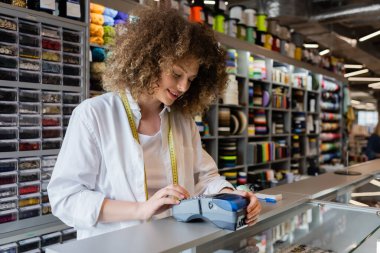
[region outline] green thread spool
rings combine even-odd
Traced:
[[[216,14],[214,17],[214,22],[213,29],[218,32],[223,33],[224,33],[224,22],[225,18],[223,14]]]
[[[257,30],[259,31],[266,32],[267,30],[267,21],[266,23],[267,15],[265,14],[258,14],[257,17]]]
[[[251,43],[255,43],[255,32],[254,27],[247,27],[246,32],[246,40]]]

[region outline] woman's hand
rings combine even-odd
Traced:
[[[179,204],[182,199],[190,197],[190,195],[187,190],[179,185],[173,184],[159,190],[150,198],[145,202],[141,202],[141,212],[143,220],[148,220],[154,215],[160,214],[170,208],[174,205]]]
[[[239,195],[244,197],[248,199],[249,203],[247,207],[247,211],[245,223],[250,226],[255,224],[257,222],[259,215],[261,211],[261,205],[256,196],[251,192],[242,191],[238,190],[233,190],[229,188],[225,188],[220,191],[222,193],[230,193]]]

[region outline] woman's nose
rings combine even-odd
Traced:
[[[180,92],[184,92],[183,93],[187,91],[190,85],[190,83],[187,79],[183,79],[178,83],[177,88]]]

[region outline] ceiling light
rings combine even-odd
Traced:
[[[318,44],[312,43],[306,43],[302,45],[306,48],[317,48],[320,46]]]
[[[362,42],[376,36],[380,35],[380,30],[375,32],[360,38],[359,41]]]
[[[344,67],[346,69],[360,69],[364,67],[364,65],[358,64],[345,64]]]
[[[327,54],[331,51],[328,49],[326,49],[320,52],[319,53],[320,56],[322,56]]]
[[[360,104],[360,101],[356,100],[351,100],[351,104]]]
[[[215,1],[209,0],[205,0],[204,3],[204,4],[213,5],[215,4]]]
[[[372,103],[366,103],[366,106],[371,107],[373,107],[376,106]]]
[[[344,74],[344,77],[349,77],[362,74],[367,73],[370,71],[367,69],[362,69],[364,70],[360,70]]]
[[[228,4],[227,0],[225,3],[226,7]]]
[[[380,88],[380,82],[375,82],[377,83],[372,83],[368,85],[368,87],[372,88],[376,88],[374,89],[379,88]]]
[[[378,77],[349,77],[348,80],[351,81],[366,82],[380,82],[380,78]]]

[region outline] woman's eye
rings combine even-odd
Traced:
[[[173,72],[173,76],[176,78],[180,78],[181,76],[182,75],[175,73],[177,72]]]

